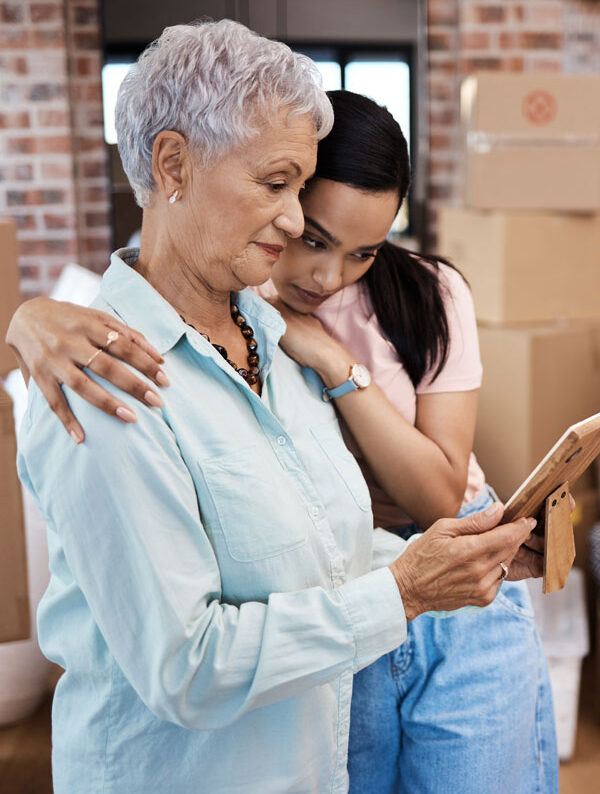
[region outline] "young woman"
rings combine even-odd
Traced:
[[[484,509],[494,498],[471,451],[481,373],[474,313],[469,289],[459,272],[445,260],[417,255],[385,241],[410,182],[406,141],[391,114],[368,99],[349,92],[331,92],[336,120],[331,134],[319,143],[317,169],[303,196],[305,229],[301,239],[289,240],[261,293],[277,305],[289,325],[282,346],[302,365],[315,371],[324,383],[324,399],[334,399],[349,447],[358,459],[370,488],[376,525],[408,535],[444,515],[464,515]],[[355,677],[349,749],[350,791],[354,794],[413,792],[436,794],[524,794],[557,792],[557,758],[549,682],[526,591],[523,584],[503,582],[494,603],[485,609],[455,613],[443,621],[439,615],[423,615],[410,623],[407,642]],[[67,405],[59,385],[64,382],[100,408],[127,421],[136,421],[132,409],[86,377],[84,367],[106,338],[107,327],[121,333],[108,355],[96,356],[90,368],[143,401],[154,404],[161,400],[148,383],[116,360],[123,359],[159,385],[166,385],[159,369],[159,357],[140,336],[99,312],[38,299],[19,309],[8,336],[75,441],[84,434]]]

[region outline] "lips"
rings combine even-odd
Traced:
[[[306,290],[296,285],[292,285],[294,290],[302,301],[312,306],[317,306],[324,302],[333,293],[318,293]]]
[[[269,244],[257,242],[256,245],[264,251],[268,255],[274,259],[278,259],[281,253],[284,249],[284,246],[280,245],[273,244]]]

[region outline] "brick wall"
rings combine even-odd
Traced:
[[[566,72],[600,71],[600,3],[571,0],[428,0],[427,14],[428,36],[428,87],[430,98],[430,154],[428,178],[428,205],[430,213],[429,248],[435,248],[437,211],[440,205],[456,200],[459,147],[459,89],[461,80],[472,72],[483,70],[521,72],[541,71]]]
[[[99,270],[105,266],[110,248],[106,154],[103,142],[100,75],[101,60],[96,0],[59,0],[44,2],[29,0],[0,1],[0,215],[14,216],[18,225],[23,297],[49,292],[63,264],[71,260]]]
[[[23,294],[27,296],[48,292],[65,262],[74,260],[99,272],[105,267],[110,249],[109,203],[106,152],[103,142],[100,75],[101,59],[98,13],[99,0],[0,0],[0,215],[10,214],[18,221]],[[571,0],[427,0],[428,45],[429,137],[430,153],[427,192],[430,212],[429,245],[435,248],[437,211],[440,205],[455,199],[457,178],[459,89],[461,78],[477,70],[532,71],[600,71],[600,3]]]

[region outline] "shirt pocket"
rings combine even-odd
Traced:
[[[264,453],[256,445],[198,462],[213,508],[213,516],[224,539],[229,554],[236,562],[254,562],[290,552],[305,544],[307,537],[307,526],[302,519],[305,512],[300,506],[300,500],[290,475],[278,464],[271,466],[265,466]]]
[[[370,493],[361,471],[354,457],[344,443],[337,421],[331,421],[325,424],[311,427],[311,433],[337,472],[360,509],[366,512],[372,509]]]

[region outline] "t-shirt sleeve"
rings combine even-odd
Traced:
[[[472,390],[481,387],[482,371],[474,306],[470,289],[460,274],[444,264],[440,264],[440,281],[446,292],[444,300],[449,328],[449,348],[447,360],[440,374],[431,382],[431,372],[426,374],[416,389],[417,394]]]

